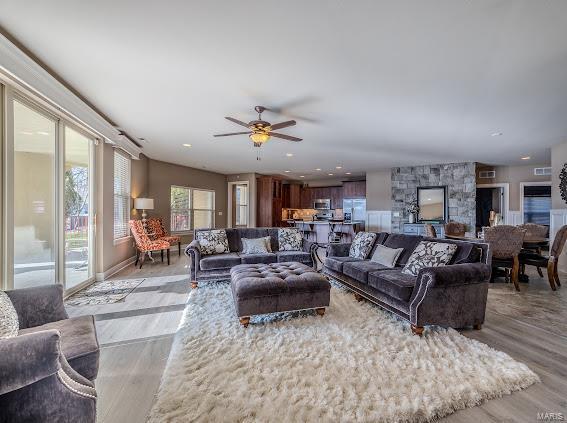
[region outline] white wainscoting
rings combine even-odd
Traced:
[[[523,223],[523,219],[520,211],[515,211],[509,210],[508,213],[507,218],[505,223],[508,225],[512,225],[515,226],[520,225]]]
[[[567,209],[552,209],[550,212],[550,245],[552,245],[555,236],[557,232],[562,226],[567,225]],[[567,249],[564,248],[560,258],[559,263],[558,270],[562,272],[567,272]]]
[[[371,210],[367,211],[366,218],[366,231],[383,232],[391,232],[391,222],[392,214],[391,210],[379,211]]]

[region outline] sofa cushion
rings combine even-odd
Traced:
[[[241,238],[242,246],[243,248],[241,254],[263,254],[271,252],[271,248],[269,238],[267,235],[266,237],[251,239],[245,238]]]
[[[262,264],[277,263],[277,257],[275,253],[265,253],[263,254],[240,254],[241,262],[243,264]]]
[[[296,262],[312,264],[312,259],[310,253],[305,252],[301,251],[280,251],[276,253],[278,263],[279,262],[291,262],[293,261]]]
[[[86,378],[92,381],[96,378],[98,372],[99,350],[99,346],[96,334],[94,319],[93,315],[87,315],[61,320],[30,328],[20,330],[19,335],[27,334],[50,329],[57,329],[61,334],[61,346],[63,354],[73,369]]]
[[[400,255],[397,262],[398,266],[404,266],[411,255],[421,240],[422,241],[423,237],[415,235],[395,234],[390,234],[386,239],[383,245],[390,248],[403,248],[404,250]]]
[[[223,229],[220,230],[201,230],[196,233],[196,238],[199,243],[199,247],[201,255],[211,255],[215,254],[230,253],[227,235],[226,231]]]
[[[278,246],[279,251],[302,251],[302,235],[300,231],[296,228],[280,228],[278,231]]]
[[[362,261],[362,259],[355,258],[351,257],[340,257],[332,256],[334,257],[329,257],[325,258],[324,265],[330,269],[337,272],[342,272],[344,263],[349,262]]]
[[[343,273],[348,276],[360,282],[364,283],[368,283],[368,274],[371,272],[386,270],[390,268],[380,264],[369,260],[362,260],[360,261],[352,262],[348,262],[344,263],[343,268]]]
[[[374,262],[390,268],[394,268],[400,255],[403,251],[403,248],[399,248],[395,249],[391,248],[381,245],[377,245],[375,248],[370,260]]]
[[[349,256],[355,258],[366,259],[371,251],[377,237],[377,234],[372,232],[358,232],[355,236],[350,248],[349,252]]]
[[[206,256],[202,257],[199,263],[201,270],[208,270],[228,268],[232,267],[236,265],[241,264],[241,260],[240,256],[236,253],[227,253],[223,254],[219,254]]]
[[[371,272],[368,276],[368,285],[398,300],[406,302],[410,300],[417,278],[406,274],[402,273],[401,269],[390,269],[390,270]]]
[[[417,276],[420,270],[427,267],[438,267],[447,265],[451,260],[457,248],[457,244],[426,241],[422,241],[416,248],[408,260],[402,271],[405,274]]]
[[[238,228],[238,243],[239,241],[238,251],[243,251],[243,247],[241,239],[243,238],[252,239],[257,238],[261,238],[269,236],[267,228]]]

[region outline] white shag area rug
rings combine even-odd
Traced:
[[[453,329],[427,328],[422,338],[412,335],[408,324],[369,303],[357,302],[351,293],[335,286],[331,289],[331,304],[323,318],[311,311],[282,313],[252,318],[250,326],[245,329],[239,323],[235,313],[229,283],[202,285],[191,293],[148,421],[153,422],[214,421],[219,422],[283,421],[288,422],[326,421],[401,422],[428,421],[526,387],[540,380],[526,365],[513,359],[508,355],[462,335]]]

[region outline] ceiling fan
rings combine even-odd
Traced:
[[[263,106],[256,106],[255,110],[258,114],[258,119],[246,123],[231,117],[224,117],[228,120],[244,127],[248,128],[248,131],[231,133],[219,134],[214,135],[214,137],[220,137],[238,135],[248,135],[255,147],[260,147],[272,137],[297,142],[301,141],[303,139],[275,132],[272,131],[296,125],[296,120],[291,120],[275,124],[262,120],[262,113],[268,109]]]

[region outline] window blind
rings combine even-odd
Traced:
[[[120,151],[116,150],[114,152],[114,239],[122,238],[129,235],[130,204],[131,190],[131,163],[130,158]]]

